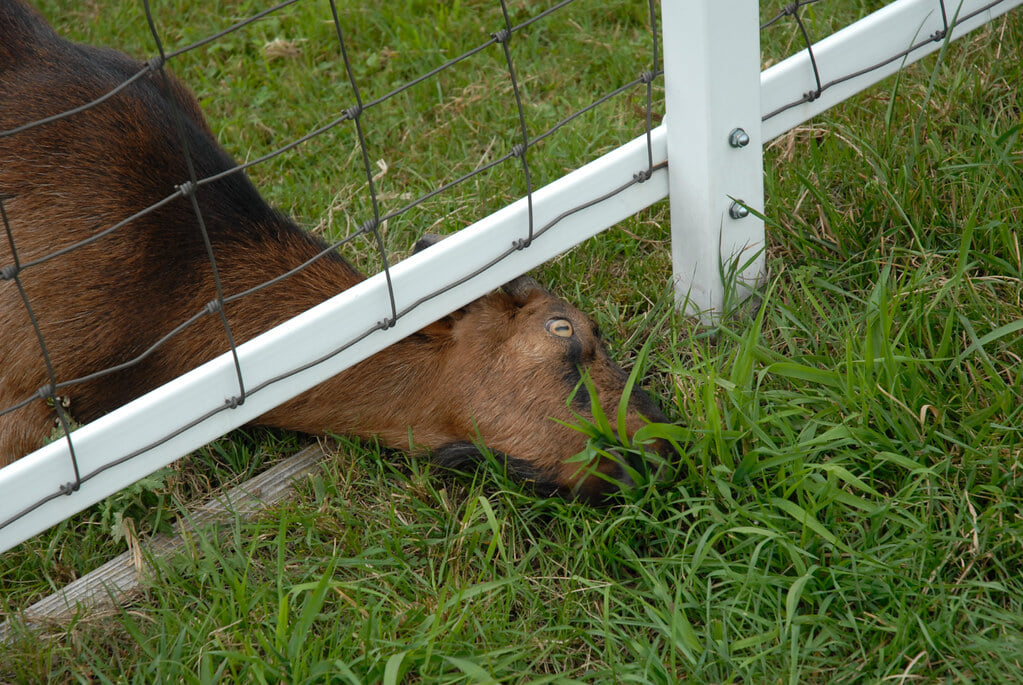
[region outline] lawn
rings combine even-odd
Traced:
[[[1019,682],[1023,671],[1023,147],[1019,87],[1023,79],[1023,15],[1019,9],[769,144],[765,150],[768,279],[758,309],[706,329],[671,311],[668,206],[660,203],[536,270],[536,278],[595,317],[622,365],[642,362],[646,386],[676,423],[662,428],[682,445],[677,479],[636,489],[607,509],[533,497],[490,465],[474,473],[449,473],[370,444],[341,439],[327,443],[335,454],[293,499],[256,518],[201,532],[189,553],[163,563],[137,599],[113,616],[91,616],[0,646],[0,681],[29,682],[787,682]],[[238,159],[253,159],[332,119],[351,104],[327,5],[305,1],[172,62],[173,69],[195,90],[218,138]],[[0,619],[32,603],[126,549],[125,537],[165,529],[183,508],[296,452],[308,437],[249,428],[232,434],[0,557]],[[498,48],[417,87],[365,115],[379,199],[385,213],[507,151],[521,134],[503,55]],[[651,51],[646,3],[585,1],[518,34],[511,43],[531,133],[541,132],[650,65]],[[357,77],[369,100],[480,43],[502,26],[500,6],[488,0],[438,3],[404,1],[339,5]],[[313,230],[338,239],[356,230],[370,211],[359,149],[352,127],[340,127],[250,171],[266,198]],[[386,249],[399,259],[422,232],[458,230],[526,192],[514,159],[387,222]],[[605,103],[529,151],[535,188],[644,131],[645,93],[637,89]],[[44,0],[42,10],[65,35],[149,57],[154,47],[136,1],[66,3]],[[250,0],[198,3],[176,0],[157,5],[154,15],[169,47],[184,46],[262,8]],[[819,38],[883,3],[830,0],[803,9],[809,33]],[[797,27],[785,20],[762,33],[765,62],[773,63],[801,45]],[[343,254],[369,273],[380,267],[368,243],[354,242]],[[513,24],[531,15],[518,1],[510,9]],[[761,3],[765,20],[784,3]]]

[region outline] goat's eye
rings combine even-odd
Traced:
[[[545,325],[546,330],[551,334],[559,337],[568,338],[573,336],[573,327],[571,322],[566,319],[556,318],[547,321]]]

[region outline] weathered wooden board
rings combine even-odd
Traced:
[[[148,567],[147,558],[159,559],[173,555],[185,548],[189,535],[200,527],[233,520],[235,516],[246,518],[285,498],[292,492],[294,481],[315,471],[325,454],[320,445],[313,445],[262,473],[190,511],[177,523],[175,535],[161,534],[142,542],[144,550],[132,548],[24,610],[17,620],[25,627],[34,628],[64,624],[81,612],[93,613],[112,610],[129,599],[140,586]],[[13,627],[9,621],[0,624],[0,642],[6,642],[11,636]]]

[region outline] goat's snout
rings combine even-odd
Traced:
[[[446,465],[466,465],[479,453],[470,447],[474,439],[502,457],[509,475],[531,484],[538,494],[556,494],[600,504],[611,494],[667,472],[662,466],[675,452],[668,443],[659,440],[646,448],[660,454],[650,464],[640,448],[593,449],[583,424],[594,421],[596,405],[608,416],[615,416],[627,387],[628,374],[612,361],[592,319],[523,276],[506,285],[502,291],[477,301],[454,315],[449,323],[457,357],[449,365],[448,381],[468,389],[463,413],[472,423],[431,446],[436,461]],[[625,411],[625,434],[617,437],[625,445],[639,429],[651,422],[664,423],[669,420],[643,390],[633,387]],[[469,370],[467,360],[475,360]]]
[[[610,457],[603,457],[604,467],[591,468],[588,475],[579,479],[571,488],[562,488],[561,494],[599,506],[610,504],[623,491],[634,489],[652,481],[666,483],[674,471],[679,455],[675,447],[669,441],[657,439],[648,445],[641,448],[635,447],[628,450],[616,449],[606,450]]]

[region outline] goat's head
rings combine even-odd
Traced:
[[[510,475],[533,484],[540,494],[559,494],[598,503],[623,486],[634,484],[629,469],[648,470],[633,457],[580,459],[590,437],[571,425],[593,419],[592,402],[595,398],[616,426],[618,408],[627,385],[628,375],[610,359],[594,320],[544,289],[534,280],[524,275],[505,285],[502,290],[479,299],[423,331],[447,338],[451,353],[445,356],[444,382],[457,384],[447,396],[464,398],[465,406],[450,407],[452,416],[467,417],[473,424],[455,430],[473,432],[485,446],[504,458]],[[649,422],[669,421],[645,392],[635,387],[629,395],[625,423],[628,439]],[[463,466],[480,456],[474,444],[458,437],[447,443],[428,445],[438,463]],[[670,446],[660,441],[649,447],[666,456],[674,454]]]

